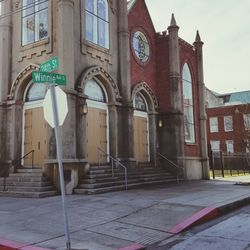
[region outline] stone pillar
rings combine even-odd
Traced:
[[[62,74],[66,74],[67,78],[67,85],[63,88],[67,95],[68,107],[69,111],[66,118],[62,128],[62,132],[63,156],[64,159],[75,159],[76,155],[76,113],[76,99],[74,91],[75,82],[74,67],[74,28],[74,0],[58,0],[58,7],[57,38],[58,48],[59,66],[58,73]]]
[[[179,28],[176,23],[173,13],[172,15],[171,23],[168,28],[169,36],[169,73],[170,71],[169,79],[169,83],[170,112],[161,114],[160,118],[162,121],[162,127],[158,129],[160,133],[159,140],[160,152],[165,156],[177,162],[181,166],[183,165],[184,147],[183,115],[182,98],[180,68],[179,43],[178,32]]]
[[[121,92],[122,100],[122,106],[117,108],[117,125],[119,129],[118,134],[118,141],[117,145],[118,153],[118,157],[125,162],[132,162],[134,157],[133,140],[133,107],[131,99],[130,67],[129,41],[128,21],[127,14],[127,0],[117,0],[118,10],[117,16],[118,18],[118,47],[119,49],[118,54],[119,58],[118,59],[119,64],[118,71],[118,84]]]
[[[8,90],[11,83],[11,79],[10,77],[11,73],[12,41],[12,15],[10,15],[3,18],[1,16],[0,23],[0,103],[7,99]],[[2,15],[13,12],[12,11],[12,2],[13,1],[5,0],[1,2],[2,4]]]
[[[199,101],[199,110],[200,118],[199,116],[200,128],[200,145],[202,161],[202,178],[205,179],[210,179],[209,164],[208,160],[207,143],[206,125],[206,121],[205,98],[205,88],[203,70],[203,50],[202,52],[203,43],[200,38],[199,33],[197,30],[196,38],[194,43],[196,55],[197,65],[198,79]]]
[[[12,41],[12,15],[4,17],[2,16],[0,19],[0,124],[1,122],[0,129],[0,175],[1,173],[1,168],[7,167],[7,162],[10,158],[9,157],[9,148],[10,138],[8,138],[9,133],[7,133],[7,129],[11,130],[10,129],[10,124],[7,123],[8,115],[8,107],[6,103],[8,92],[9,87],[11,83],[11,75]],[[1,13],[2,15],[12,12],[12,1],[5,0],[1,2]]]

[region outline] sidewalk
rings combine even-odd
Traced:
[[[201,220],[207,220],[246,204],[250,204],[250,185],[234,185],[234,183],[249,180],[250,183],[250,175],[231,179],[203,181],[194,181],[177,184],[154,186],[138,189],[88,196],[72,195],[67,197],[67,203],[69,216],[70,232],[72,250],[89,250],[142,249],[146,246],[168,238]],[[39,249],[30,246],[61,250],[65,249],[64,228],[60,196],[41,199],[28,199],[0,197],[0,250],[5,249]],[[21,243],[19,248],[1,248],[1,244],[12,244],[2,239]]]

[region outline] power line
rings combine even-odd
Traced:
[[[37,0],[32,3],[25,5],[22,6],[18,8],[14,11],[4,14],[0,15],[0,19],[4,19],[5,18],[13,15],[28,9],[34,7],[43,3],[48,2],[48,0],[41,1]],[[0,3],[4,1],[5,0],[0,0]]]

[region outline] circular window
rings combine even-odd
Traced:
[[[148,41],[146,37],[142,32],[138,31],[136,31],[133,35],[133,49],[135,54],[137,58],[138,59],[143,63],[147,62],[149,58],[149,51],[150,53],[149,45]]]

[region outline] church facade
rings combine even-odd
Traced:
[[[193,46],[178,37],[178,28],[173,15],[167,31],[156,34],[144,0],[131,1],[119,0],[84,0],[80,1],[66,0],[54,1],[50,0],[39,2],[27,0],[18,1],[3,0],[1,9],[0,34],[0,168],[11,167],[17,164],[28,167],[33,163],[35,167],[40,168],[54,180],[54,184],[58,187],[55,138],[54,130],[44,121],[43,100],[49,85],[32,82],[32,71],[39,71],[41,63],[58,56],[59,67],[56,73],[67,75],[67,85],[61,88],[67,95],[68,113],[61,129],[62,139],[63,162],[65,170],[77,172],[89,164],[101,163],[106,164],[109,160],[107,155],[113,156],[129,168],[137,168],[142,161],[157,167],[159,153],[183,167],[186,179],[208,179],[208,173],[205,124],[204,91],[202,56],[202,44],[198,32]]]

